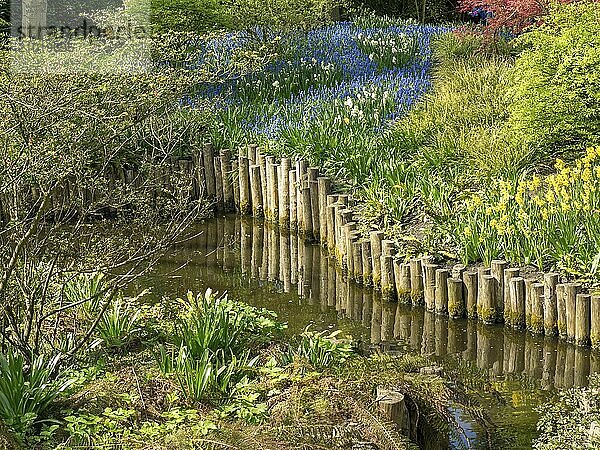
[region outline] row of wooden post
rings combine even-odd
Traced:
[[[205,184],[208,197],[214,197],[218,208],[264,218],[283,228],[297,230],[306,240],[319,243],[327,248],[351,280],[380,290],[384,298],[424,306],[427,310],[456,319],[467,317],[487,324],[502,323],[515,328],[525,328],[536,334],[555,335],[580,345],[600,346],[600,295],[592,295],[582,292],[581,285],[574,283],[561,283],[559,274],[551,273],[536,277],[521,276],[521,268],[509,267],[506,261],[492,261],[491,267],[469,268],[459,264],[449,268],[435,263],[431,257],[414,258],[407,260],[397,255],[398,250],[394,241],[385,239],[384,232],[377,230],[366,231],[357,229],[362,222],[356,212],[351,195],[332,193],[332,183],[328,177],[320,176],[319,169],[309,166],[302,158],[293,162],[284,156],[278,163],[273,156],[264,155],[255,144],[242,149],[235,158],[228,149],[215,156],[211,145],[206,145],[203,154],[203,167],[197,170],[200,184]]]
[[[586,385],[589,374],[600,371],[600,354],[566,342],[543,338],[507,328],[493,327],[473,321],[457,321],[436,313],[394,302],[383,301],[381,292],[363,288],[347,277],[334,262],[325,248],[304,243],[294,230],[284,230],[261,220],[243,216],[219,217],[201,224],[201,234],[185,246],[193,253],[179,253],[172,258],[182,258],[173,262],[178,266],[194,258],[193,276],[211,280],[212,287],[227,286],[231,281],[227,273],[240,269],[242,273],[260,283],[269,282],[272,288],[288,293],[296,293],[305,299],[301,307],[323,312],[336,309],[338,318],[347,318],[363,325],[368,333],[368,342],[378,348],[394,350],[396,341],[400,341],[421,354],[442,357],[451,355],[464,361],[471,361],[481,370],[506,378],[526,376],[541,381],[541,388],[566,388]]]

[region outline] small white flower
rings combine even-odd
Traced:
[[[278,88],[280,85],[279,81],[275,80],[272,84],[273,87]]]

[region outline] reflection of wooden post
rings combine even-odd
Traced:
[[[576,316],[575,339],[575,344],[582,346],[589,345],[590,337],[591,300],[591,295],[587,294],[578,294],[576,298]]]
[[[592,347],[596,348],[600,348],[600,294],[594,294],[591,296],[590,317],[591,315],[590,324],[590,335],[591,343]]]
[[[239,209],[241,214],[246,215],[251,214],[252,210],[251,191],[250,184],[249,161],[247,158],[239,157],[239,182],[240,200]]]
[[[546,335],[553,336],[557,334],[557,306],[556,287],[558,283],[559,275],[555,273],[549,273],[544,275],[544,330]]]
[[[261,223],[255,220],[254,219],[252,230],[252,262],[251,266],[252,268],[251,273],[253,279],[259,279],[260,275],[260,268],[262,264],[263,237],[264,229]]]
[[[575,340],[576,316],[576,301],[581,285],[576,283],[569,283],[565,285],[565,301],[566,311],[567,333],[567,339],[571,342]]]
[[[466,308],[463,293],[463,283],[462,279],[458,278],[452,278],[447,280],[448,292],[448,313],[451,318],[456,319],[465,317]]]
[[[414,258],[410,260],[411,285],[411,289],[412,305],[423,305],[423,293],[424,289],[423,282],[423,276],[421,260],[418,258]]]
[[[567,323],[566,314],[565,291],[565,284],[558,284],[556,287],[557,314],[557,325],[558,333],[561,338],[566,339],[567,337]]]
[[[384,235],[384,233],[380,231],[372,231],[370,234],[371,250],[371,254],[372,258],[373,266],[372,274],[373,286],[377,289],[381,287],[381,265],[380,261],[381,253],[381,245]]]
[[[533,283],[530,288],[531,302],[531,311],[529,329],[533,334],[543,334],[544,326],[544,285],[541,283]]]
[[[436,282],[435,293],[435,310],[437,314],[444,315],[448,314],[448,280],[450,273],[447,269],[437,269],[435,273]]]
[[[512,320],[514,316],[514,312],[512,299],[510,293],[510,280],[513,278],[518,277],[520,273],[520,269],[516,268],[509,268],[504,270],[504,322],[509,325],[512,325]]]
[[[321,244],[324,245],[327,243],[328,236],[327,227],[328,229],[326,216],[327,212],[327,196],[330,189],[330,182],[329,178],[325,177],[320,177],[317,179],[318,187],[318,198],[319,214],[320,218],[319,223],[320,227],[319,232],[319,236]]]
[[[371,244],[370,240],[364,240],[361,245],[362,245],[361,251],[362,257],[363,281],[364,284],[368,286],[372,286],[372,265]]]
[[[512,306],[511,307],[512,310],[511,323],[514,328],[523,328],[525,325],[525,280],[521,277],[515,277],[510,280],[510,287],[509,285]]]
[[[295,169],[288,172],[288,178],[289,200],[290,222],[290,230],[298,230],[298,221],[297,198],[297,173]]]
[[[466,308],[467,317],[471,319],[476,319],[477,317],[478,280],[478,273],[473,271],[463,273],[464,292]]]
[[[251,219],[241,217],[241,237],[240,235],[241,242],[241,265],[242,273],[248,276],[250,276],[252,269],[252,226]]]
[[[428,263],[423,266],[424,272],[424,284],[425,304],[427,311],[435,311],[435,282],[436,284],[435,275],[437,268],[438,270],[438,265]]]
[[[491,274],[495,280],[495,300],[496,322],[503,322],[504,312],[504,272],[508,265],[507,261],[499,260],[492,260],[491,263]]]
[[[280,272],[280,279],[283,283],[284,292],[289,293],[291,290],[291,242],[290,233],[280,229],[280,246],[281,250],[280,253],[281,257]]]
[[[493,324],[496,320],[496,296],[495,289],[497,285],[497,282],[494,276],[490,275],[484,275],[479,279],[480,309],[478,306],[478,317],[484,324]]]
[[[252,213],[254,217],[259,218],[263,217],[264,212],[263,205],[262,190],[260,172],[260,166],[256,165],[252,165],[250,168],[250,182],[252,197]]]
[[[290,226],[290,197],[289,174],[291,167],[291,162],[289,158],[282,158],[278,170],[279,170],[278,181],[279,186],[278,193],[278,213],[279,225],[284,229],[288,229]]]

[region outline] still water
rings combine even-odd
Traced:
[[[186,291],[203,292],[209,287],[221,293],[227,292],[231,298],[276,311],[281,321],[287,321],[290,333],[301,333],[308,325],[317,330],[340,329],[352,336],[366,350],[377,349],[392,352],[414,352],[434,358],[443,367],[448,378],[456,381],[475,399],[486,407],[504,440],[502,444],[490,444],[484,434],[460,409],[453,410],[454,415],[465,431],[473,448],[528,449],[535,434],[536,406],[552,399],[558,389],[588,385],[588,374],[600,371],[600,355],[585,348],[496,326],[488,326],[465,320],[451,321],[423,310],[381,300],[378,293],[348,281],[320,247],[306,244],[294,234],[265,224],[259,220],[229,216],[208,220],[198,225],[198,236],[161,261],[150,278],[143,280],[144,285],[152,288],[154,295],[175,297],[185,295]],[[465,448],[466,438],[450,441],[451,448]]]

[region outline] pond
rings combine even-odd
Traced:
[[[149,278],[140,281],[140,286],[151,287],[155,296],[181,297],[188,291],[202,292],[209,288],[222,293],[227,292],[231,298],[276,311],[281,320],[288,323],[290,333],[301,333],[308,325],[317,330],[338,329],[353,337],[364,351],[414,352],[433,358],[442,366],[448,380],[458,380],[471,396],[485,406],[498,428],[498,433],[511,449],[531,448],[531,441],[536,435],[535,425],[538,418],[535,407],[551,399],[557,390],[588,385],[588,374],[600,371],[600,354],[550,338],[538,337],[499,326],[490,326],[466,320],[452,320],[430,313],[419,307],[415,308],[381,300],[379,293],[348,281],[321,246],[307,244],[295,234],[269,225],[260,220],[228,216],[208,220],[197,225],[198,236],[162,260]],[[463,448],[468,438],[473,448],[489,448],[485,430],[479,430],[474,421],[457,409],[452,412],[465,431],[467,437],[450,439],[450,448]]]

